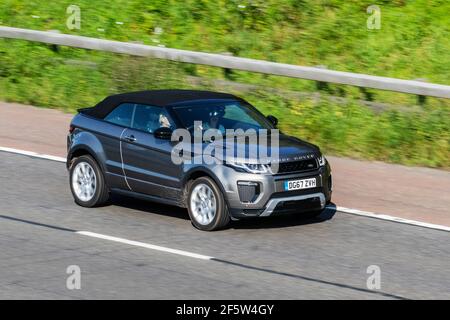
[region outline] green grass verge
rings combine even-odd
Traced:
[[[154,45],[158,43],[170,47],[212,52],[230,52],[240,56],[303,65],[325,65],[331,69],[410,79],[424,78],[431,82],[450,84],[450,26],[448,22],[449,1],[381,1],[382,23],[380,30],[367,30],[366,25],[368,3],[357,1],[268,0],[238,1],[157,1],[79,0],[75,3],[81,7],[82,30],[66,30],[66,9],[73,1],[36,2],[12,0],[0,2],[0,24],[42,30],[57,29],[61,32],[126,41],[137,41]],[[231,90],[247,99],[264,113],[276,115],[280,120],[282,130],[317,144],[327,153],[365,159],[371,159],[404,164],[446,168],[450,168],[450,102],[445,99],[428,99],[424,107],[418,107],[415,96],[330,84],[322,90],[322,96],[332,95],[345,98],[344,102],[336,103],[329,99],[310,96],[296,98],[264,89],[249,91]],[[221,89],[216,87],[193,85],[186,76],[193,75],[208,79],[227,79],[273,88],[310,92],[318,90],[316,82],[235,71],[227,76],[222,69],[148,59],[141,59],[112,54],[38,44],[21,41],[0,39],[0,99],[72,111],[80,107],[92,105],[109,94],[133,90],[161,88],[186,88]],[[376,111],[361,104],[361,98],[407,107],[401,109],[393,107],[383,111]],[[162,35],[153,33],[158,26],[163,29]]]

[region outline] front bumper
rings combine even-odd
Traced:
[[[269,175],[245,173],[237,172],[233,169],[225,166],[217,166],[214,171],[217,178],[223,189],[231,216],[235,218],[252,217],[264,217],[279,214],[304,212],[320,210],[324,209],[327,203],[331,201],[332,188],[331,173],[331,169],[328,163],[325,166],[313,171],[280,175]],[[316,178],[316,188],[291,191],[284,191],[284,182],[287,180],[306,179],[307,178]],[[238,187],[249,183],[253,185],[257,184],[257,194],[249,202],[250,196],[243,202],[243,191]]]
[[[269,200],[263,212],[258,216],[263,217],[269,216],[275,213],[287,213],[305,211],[315,210],[319,210],[324,209],[326,204],[325,195],[322,193],[313,193],[310,194],[280,198],[273,198]],[[287,203],[289,205],[284,205]]]

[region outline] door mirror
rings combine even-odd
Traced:
[[[275,127],[276,127],[278,123],[278,119],[276,117],[272,115],[268,115],[267,118],[273,125]]]
[[[171,138],[173,131],[172,129],[165,127],[160,127],[154,131],[154,135],[156,138],[168,140],[171,139]]]

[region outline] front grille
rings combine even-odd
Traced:
[[[311,193],[316,193],[323,192],[323,188],[320,186],[319,186],[315,188],[305,189],[296,190],[286,191],[282,191],[276,192],[272,194],[272,198],[281,198],[295,196],[313,194]]]
[[[318,168],[318,164],[316,160],[317,159],[306,159],[308,160],[304,160],[288,162],[280,163],[279,165],[279,169],[277,173],[278,174],[294,173],[299,172],[304,172],[308,171],[315,170]]]
[[[274,210],[272,215],[287,213],[296,213],[307,212],[317,210],[321,208],[320,197],[308,198],[310,199],[299,200],[285,201],[278,203]]]

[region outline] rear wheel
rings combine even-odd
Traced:
[[[70,185],[72,194],[76,203],[84,207],[94,207],[103,205],[109,200],[109,191],[106,185],[104,177],[100,168],[96,161],[90,155],[84,155],[75,159],[71,165],[70,170]]]
[[[190,218],[194,226],[200,230],[209,231],[218,230],[223,228],[230,223],[230,217],[228,211],[222,192],[211,178],[207,177],[200,177],[192,182],[189,187],[187,205]]]

